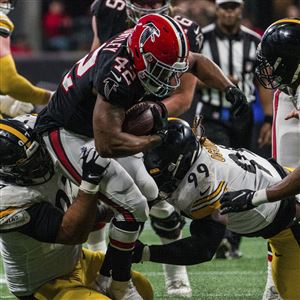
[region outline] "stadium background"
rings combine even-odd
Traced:
[[[83,56],[89,49],[92,41],[91,18],[89,10],[92,0],[62,0],[66,13],[72,20],[72,26],[66,34],[71,40],[71,48],[60,51],[54,51],[48,48],[43,23],[43,16],[47,13],[48,5],[51,0],[19,0],[16,8],[10,16],[15,24],[15,30],[12,37],[12,48],[19,72],[34,83],[52,90],[56,87],[65,71],[77,60]],[[266,242],[260,239],[252,239],[244,238],[242,244],[243,258],[236,260],[215,260],[211,262],[188,268],[193,292],[193,299],[223,299],[227,300],[240,299],[260,299],[264,288],[266,277]],[[245,0],[244,24],[261,33],[275,20],[286,16],[289,8],[293,7],[300,8],[300,1],[292,0]],[[198,10],[191,9],[194,13],[189,17],[196,20],[203,26],[212,21],[214,1],[204,0],[178,0],[173,4],[184,4],[188,7],[198,7]],[[147,275],[155,288],[156,299],[167,299],[164,289],[163,271],[161,265],[148,263],[135,267]],[[3,270],[0,267],[0,299],[15,299],[6,288]],[[144,232],[141,240],[150,243],[159,241],[148,225]],[[256,135],[259,130],[263,117],[258,101],[255,112],[256,126]],[[255,134],[253,141],[257,153],[266,156],[270,156],[270,148],[258,149],[255,144],[257,139]],[[193,115],[193,109],[183,116],[189,121]],[[189,234],[186,228],[185,233]]]

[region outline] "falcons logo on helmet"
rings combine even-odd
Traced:
[[[150,38],[151,40],[151,42],[155,42],[155,38],[160,36],[160,30],[151,22],[150,22],[143,26],[144,28],[144,29],[141,35],[140,40],[140,47],[143,47]]]

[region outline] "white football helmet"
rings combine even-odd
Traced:
[[[143,16],[147,14],[168,14],[171,0],[126,0],[126,5],[128,18],[135,24],[136,24],[139,19]],[[146,8],[143,6],[147,5],[149,7],[155,7],[156,5],[157,4],[162,4],[160,7],[156,8]]]

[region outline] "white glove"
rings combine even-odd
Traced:
[[[34,106],[30,103],[27,103],[19,101],[7,95],[1,95],[0,98],[0,113],[2,113],[10,117],[15,117],[23,114],[30,113],[34,110]]]

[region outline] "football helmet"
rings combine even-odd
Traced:
[[[182,28],[172,17],[155,14],[149,14],[140,19],[128,39],[128,47],[133,59],[134,67],[140,81],[148,94],[153,94],[159,97],[163,97],[169,94],[180,85],[180,76],[188,70],[188,63],[189,45],[188,40]]]
[[[0,12],[4,13],[6,15],[12,10],[14,9],[16,4],[17,0],[8,0],[5,2],[0,3]]]
[[[4,120],[0,120],[0,179],[22,186],[29,186],[43,183],[49,180],[54,174],[54,170],[52,161],[46,149],[33,138],[33,133],[31,129],[23,123],[17,120],[10,119]]]
[[[294,93],[299,85],[300,79],[300,19],[281,19],[270,25],[265,32],[259,45],[257,51],[257,66],[255,71],[257,79],[265,88],[272,89],[278,88],[286,93],[287,89],[290,95]]]
[[[149,150],[145,153],[144,160],[146,168],[149,173],[154,179],[160,191],[167,193],[173,192],[184,177],[198,156],[200,147],[200,143],[192,129],[186,121],[176,118],[169,118],[168,125],[168,134],[166,142],[162,145]]]
[[[126,9],[128,18],[135,24],[137,24],[138,20],[143,16],[147,14],[163,14],[167,15],[169,11],[170,4],[171,0],[162,0],[164,1],[158,0],[126,0]],[[147,5],[149,7],[153,7],[157,4],[159,4],[162,3],[161,7],[157,8],[144,8],[143,5]]]

